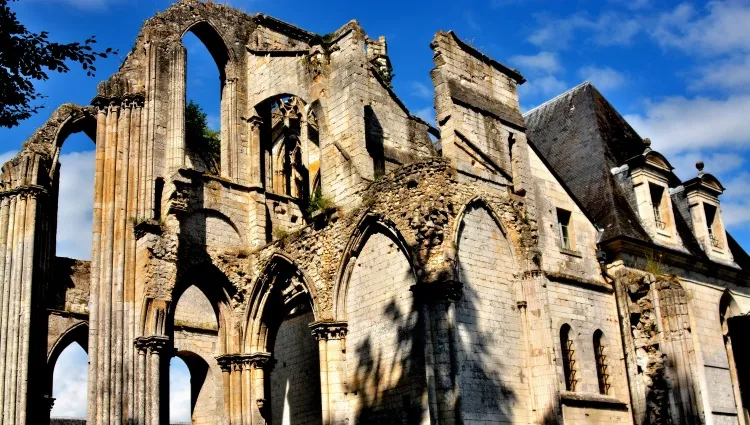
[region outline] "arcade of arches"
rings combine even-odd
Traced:
[[[614,234],[627,224],[644,227],[632,232],[646,239],[654,214],[641,221],[634,212],[607,225],[572,183],[564,180],[527,132],[542,121],[520,113],[517,86],[525,81],[519,73],[482,54],[450,32],[438,32],[432,41],[437,128],[411,114],[390,87],[391,69],[385,37],[370,38],[355,20],[324,37],[262,14],[250,15],[214,2],[181,0],[145,23],[119,71],[99,85],[91,106],[62,105],[26,142],[20,154],[3,166],[0,178],[0,424],[47,424],[54,401],[52,375],[61,352],[73,342],[86,348],[89,360],[86,400],[88,425],[168,425],[170,362],[180,359],[190,372],[190,423],[239,425],[448,424],[726,423],[748,425],[747,313],[750,309],[750,259],[731,238],[700,236],[706,219],[699,210],[689,226],[682,215],[670,218],[686,247],[682,250]],[[65,199],[58,199],[60,150],[68,135],[83,131],[96,142],[91,261],[56,257],[56,212]],[[204,44],[217,65],[220,83],[220,164],[211,171],[192,153],[185,126],[187,53],[181,39],[189,30]],[[565,133],[574,124],[628,126],[592,86],[583,85],[540,110],[551,132]],[[690,196],[690,205],[718,205],[721,185],[702,174],[669,196]],[[624,156],[635,177],[675,179],[649,160],[656,154],[645,144],[643,156]],[[712,236],[722,229],[720,217],[712,217]],[[622,184],[636,196],[644,186]],[[581,113],[556,122],[557,114]],[[664,264],[653,266],[654,250]]]

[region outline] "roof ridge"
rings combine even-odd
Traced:
[[[589,85],[593,86],[589,80],[585,80],[585,81],[579,84],[574,87],[569,89],[553,98],[548,100],[541,104],[535,107],[523,114],[523,118],[524,117],[541,108],[546,106],[575,91],[583,87],[584,86]]]

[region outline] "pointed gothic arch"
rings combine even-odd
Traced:
[[[414,260],[410,249],[410,245],[392,222],[378,215],[368,214],[362,218],[349,238],[339,265],[337,273],[336,285],[333,292],[334,296],[333,303],[334,320],[347,321],[347,294],[354,265],[360,252],[372,234],[381,233],[389,237],[407,259],[413,276],[417,276]]]
[[[293,259],[282,253],[276,252],[268,259],[261,273],[253,286],[252,292],[248,295],[249,301],[245,321],[244,333],[242,340],[243,353],[267,352],[273,346],[274,326],[282,321],[286,313],[281,310],[291,310],[299,303],[308,303],[316,321],[319,316],[315,291],[304,271],[295,264]]]

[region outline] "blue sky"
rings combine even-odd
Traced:
[[[521,71],[528,81],[519,89],[522,109],[527,110],[589,79],[644,137],[652,138],[654,148],[666,154],[683,180],[695,176],[694,162],[703,158],[707,171],[716,175],[728,189],[722,197],[724,223],[744,247],[750,248],[750,23],[750,1],[692,2],[644,0],[497,0],[412,2],[384,0],[378,2],[235,0],[226,3],[249,12],[262,12],[321,34],[333,31],[352,19],[357,19],[371,37],[386,36],[395,74],[394,89],[414,113],[432,121],[432,92],[429,72],[432,66],[430,42],[437,29],[454,29],[460,37],[494,58]],[[120,49],[121,57],[97,62],[98,78],[90,78],[78,70],[64,75],[52,75],[51,80],[36,87],[48,97],[44,102],[48,109],[10,130],[0,128],[0,162],[10,158],[56,106],[64,102],[87,104],[95,94],[96,83],[113,73],[132,44],[144,20],[169,6],[168,0],[23,0],[10,4],[32,31],[48,30],[57,41],[82,40],[95,33],[101,46]],[[197,39],[188,37],[184,41],[188,49],[188,96],[203,105],[212,124],[218,121],[218,73],[212,60]],[[62,158],[62,200],[67,193],[76,199],[92,199],[93,144],[81,134],[66,141]],[[61,204],[58,254],[87,259],[90,254],[91,201]]]

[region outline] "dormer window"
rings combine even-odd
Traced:
[[[701,244],[704,250],[712,260],[729,264],[735,264],[733,257],[726,243],[724,226],[722,221],[719,197],[725,189],[714,176],[703,171],[704,164],[700,161],[695,165],[699,172],[697,177],[689,180],[684,183],[685,192],[692,221],[692,228],[696,238]]]
[[[672,172],[673,168],[664,156],[650,148],[650,142],[647,138],[643,140],[646,148],[642,154],[631,158],[627,161],[639,214],[643,226],[653,240],[661,244],[678,247],[682,244],[681,238],[676,230],[671,195],[669,188],[677,186],[680,182],[676,175]]]
[[[649,184],[649,188],[651,197],[652,211],[653,209],[655,227],[659,230],[666,230],[666,223],[664,219],[664,215],[662,212],[664,205],[664,187],[650,183]]]
[[[720,243],[717,234],[716,229],[718,221],[716,218],[716,207],[712,205],[706,204],[704,202],[704,210],[706,218],[706,222],[710,245],[719,249]]]
[[[560,244],[561,249],[571,251],[573,250],[573,246],[571,240],[572,233],[571,230],[571,212],[566,210],[561,209],[557,208],[558,229]]]

